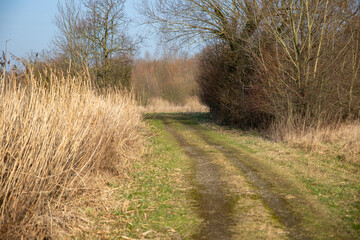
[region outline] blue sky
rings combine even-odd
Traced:
[[[56,28],[53,22],[54,17],[57,12],[57,0],[0,0],[0,51],[5,50],[5,41],[11,39],[8,42],[8,52],[9,52],[19,57],[26,57],[30,51],[38,52],[49,47],[51,41],[55,33]],[[141,46],[140,52],[140,56],[143,56],[146,50],[152,53],[155,51],[156,41],[153,36],[146,35],[150,38],[145,42],[146,46]],[[127,0],[126,5],[126,12],[129,18],[138,19],[140,18],[134,8],[134,0]],[[137,28],[132,27],[132,34],[139,32],[146,33],[147,31],[146,27]]]

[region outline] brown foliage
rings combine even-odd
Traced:
[[[216,44],[205,48],[199,57],[198,68],[197,81],[200,87],[200,99],[205,105],[209,106],[211,115],[218,123],[227,124],[240,125],[246,127],[251,127],[260,126],[269,116],[258,110],[251,100],[252,89],[250,87],[250,83],[252,74],[252,70],[249,64],[251,63],[248,55],[235,53],[226,44]]]
[[[360,65],[359,56],[359,40],[357,11],[352,8],[356,5],[350,1],[340,9],[336,1],[306,1],[292,6],[285,16],[279,17],[272,12],[268,13],[270,20],[264,22],[258,39],[257,52],[253,52],[254,75],[253,73],[252,87],[256,93],[252,98],[260,111],[273,115],[276,120],[292,125],[299,121],[306,126],[332,123],[346,119],[358,118],[360,111],[360,84],[358,73]],[[280,23],[285,25],[281,30],[276,28]],[[294,23],[286,26],[285,19]]]
[[[171,103],[181,105],[185,103],[187,99],[196,95],[197,93],[197,86],[194,79],[195,65],[194,67],[195,60],[192,58],[188,58],[185,56],[179,56],[171,54],[167,54],[158,60],[151,60],[150,58],[143,60],[137,60],[135,64],[135,68],[133,72],[133,87],[136,95],[141,104],[146,106],[152,98],[161,98]]]

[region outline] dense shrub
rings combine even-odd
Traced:
[[[247,53],[241,54],[234,52],[226,44],[217,44],[206,47],[199,56],[197,79],[200,89],[200,99],[205,105],[209,106],[211,115],[218,123],[225,124],[231,124],[240,125],[246,127],[257,127],[263,124],[266,120],[270,119],[270,115],[268,115],[263,112],[259,111],[251,100],[252,89],[251,84],[253,72],[251,59]]]
[[[201,91],[201,100],[210,107],[213,118],[219,122],[247,126],[268,126],[275,121],[277,123],[281,122],[289,127],[296,126],[315,126],[353,119],[357,119],[360,115],[360,49],[359,20],[356,2],[350,1],[340,6],[338,2],[314,1],[305,0],[297,2],[283,3],[284,8],[264,8],[256,29],[247,41],[239,40],[234,48],[233,41],[224,42],[206,47],[202,52],[199,59],[199,71],[197,78]],[[234,31],[234,38],[237,37]]]

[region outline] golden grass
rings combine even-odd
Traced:
[[[46,237],[57,239],[68,238],[72,235],[81,233],[90,224],[82,210],[87,208],[86,204],[94,204],[105,201],[103,197],[109,194],[101,190],[106,183],[102,176],[119,176],[142,149],[142,119],[134,101],[128,94],[114,92],[105,94],[96,94],[87,83],[89,78],[86,74],[75,77],[69,77],[49,72],[46,78],[36,79],[31,72],[20,78],[3,73],[0,79],[0,214],[0,239],[42,239]],[[39,84],[46,81],[51,84]]]
[[[337,157],[339,160],[357,164],[360,164],[360,122],[358,121],[347,123],[341,123],[337,125],[332,125],[316,128],[290,128],[278,126],[271,129],[271,137],[274,139],[282,140],[288,143],[297,145],[308,150],[312,150],[324,155],[329,155]]]
[[[189,97],[186,101],[184,105],[177,105],[169,102],[161,98],[155,98],[151,99],[149,104],[146,106],[140,106],[140,111],[144,113],[165,113],[186,112],[207,112],[209,111],[208,107],[200,103],[199,99],[196,97]]]

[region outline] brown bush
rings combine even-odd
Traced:
[[[248,126],[261,126],[268,127],[273,121],[285,123],[290,126],[294,125],[307,127],[334,123],[340,121],[358,118],[360,113],[360,90],[359,71],[360,67],[358,2],[351,1],[341,4],[337,1],[304,0],[298,1],[281,2],[281,7],[271,4],[262,8],[262,16],[257,23],[256,29],[248,41],[240,39],[235,46],[225,41],[205,48],[200,57],[198,80],[201,90],[201,100],[209,106],[213,117],[219,122]]]
[[[254,70],[252,85],[252,100],[259,111],[273,115],[275,120],[287,124],[290,128],[296,125],[311,126],[336,123],[340,121],[359,118],[360,109],[360,83],[358,75],[360,66],[359,55],[359,20],[356,9],[357,3],[350,1],[340,6],[337,1],[313,1],[305,0],[291,6],[280,15],[273,10],[269,10],[267,19],[259,30],[260,34],[255,45],[257,51],[253,52]],[[294,24],[286,24],[291,21]],[[282,23],[282,29],[278,28]]]
[[[198,67],[197,81],[200,87],[200,99],[205,105],[209,106],[211,115],[218,123],[227,124],[240,125],[244,127],[259,127],[264,123],[265,119],[269,119],[271,115],[267,115],[260,111],[257,111],[256,107],[251,100],[252,89],[250,88],[251,84],[251,77],[253,73],[250,59],[247,53],[240,54],[239,52],[233,52],[226,44],[216,44],[211,46],[206,47],[199,56]]]
[[[62,56],[53,57],[51,52],[44,51],[41,53],[32,53],[28,60],[22,59],[23,68],[27,69],[31,66],[34,77],[39,80],[40,79],[49,82],[49,74],[55,72],[65,72],[72,76],[77,76],[79,72],[88,72],[91,80],[92,84],[98,88],[106,91],[106,89],[129,90],[131,87],[132,72],[134,65],[134,61],[132,57],[125,54],[117,56],[107,60],[107,65],[101,65],[88,67],[84,62],[82,65],[73,63]]]

